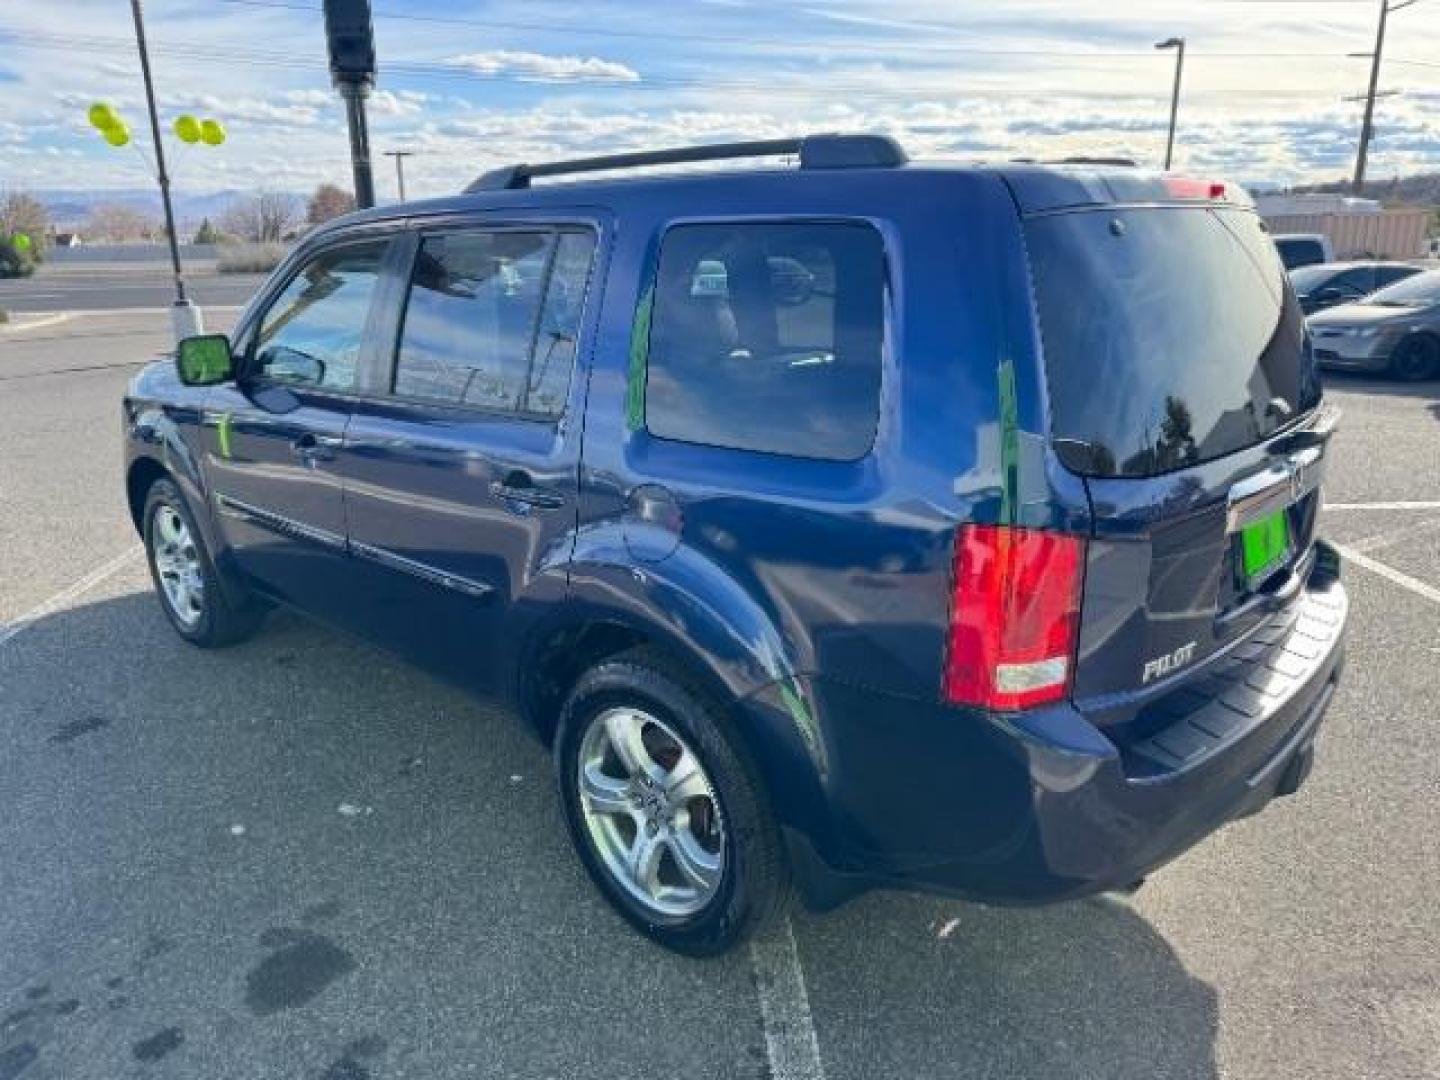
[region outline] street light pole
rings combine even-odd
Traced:
[[[176,297],[172,309],[172,322],[177,340],[202,331],[199,309],[193,307],[186,295],[167,170],[145,34],[141,0],[131,0],[137,45],[152,132],[158,183],[160,187],[176,291]]]
[[[1172,166],[1178,116],[1178,108],[1181,89],[1186,46],[1186,39],[1178,37],[1173,37],[1155,44],[1155,48],[1160,50],[1177,49],[1177,54],[1171,102],[1168,133],[1164,164],[1164,168],[1168,171]]]
[[[403,159],[414,155],[414,151],[386,151],[383,155],[395,158],[399,199],[403,203],[406,199],[406,194],[403,164]]]

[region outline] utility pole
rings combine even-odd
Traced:
[[[160,188],[173,271],[176,298],[172,306],[172,326],[177,340],[203,332],[200,311],[192,305],[186,295],[166,163],[145,33],[141,0],[130,0],[154,146],[158,184]]]
[[[324,0],[324,16],[332,81],[345,102],[351,152],[356,204],[361,209],[374,206],[375,200],[365,102],[375,82],[376,66],[370,0]]]
[[[396,167],[399,201],[403,203],[406,199],[403,159],[414,155],[414,151],[385,151],[384,156],[394,157]]]
[[[1370,57],[1372,61],[1368,90],[1366,95],[1362,126],[1353,182],[1353,189],[1357,195],[1363,194],[1363,189],[1368,157],[1369,146],[1373,136],[1373,117],[1389,13],[1399,11],[1414,4],[1418,0],[1401,0],[1393,3],[1389,0],[1381,0],[1375,48]]]
[[[1186,45],[1185,38],[1173,37],[1155,44],[1155,48],[1161,50],[1177,49],[1177,54],[1170,112],[1169,125],[1164,167],[1168,171],[1172,166],[1174,145],[1176,136],[1179,100],[1180,96]]]

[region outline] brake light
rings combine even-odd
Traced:
[[[1224,182],[1174,175],[1166,175],[1163,180],[1166,191],[1170,197],[1179,199],[1214,200],[1223,200],[1226,196],[1226,186]]]
[[[1005,710],[1021,709],[1064,699],[1070,686],[1078,633],[1085,548],[1082,538],[1039,530],[999,526],[967,525],[958,530],[953,558],[951,612],[942,690],[945,701],[953,704]]]

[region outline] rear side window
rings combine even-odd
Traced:
[[[575,354],[575,343],[596,240],[590,232],[468,230],[424,237],[417,255],[402,325],[394,384],[397,395],[454,405],[557,417],[563,410]]]
[[[1317,241],[1309,239],[1283,239],[1275,241],[1285,266],[1291,269],[1326,263],[1326,256],[1323,246]]]
[[[869,452],[876,432],[884,334],[885,278],[883,243],[869,225],[833,222],[689,224],[667,231],[662,245],[653,297],[645,390],[645,424],[654,435],[672,440],[816,459],[855,460]]]
[[[1305,341],[1303,316],[1273,246],[1253,213],[1209,208],[1146,208],[1057,214],[1031,220],[1027,230],[1050,396],[1052,435],[1060,458],[1074,471],[1097,476],[1151,476],[1218,458],[1258,443],[1319,403],[1320,383]]]

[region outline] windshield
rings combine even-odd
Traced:
[[[1198,207],[1110,209],[1049,215],[1032,220],[1027,227],[1050,397],[1052,435],[1059,458],[1072,470],[1093,476],[1151,476],[1215,459],[1260,442],[1318,403],[1321,387],[1306,343],[1303,316],[1275,249],[1254,212]]]
[[[1391,306],[1425,306],[1440,303],[1440,269],[1417,274],[1378,291],[1361,302],[1368,305]]]
[[[1290,279],[1296,292],[1303,295],[1310,293],[1322,287],[1333,278],[1337,272],[1330,266],[1309,266],[1290,271]]]

